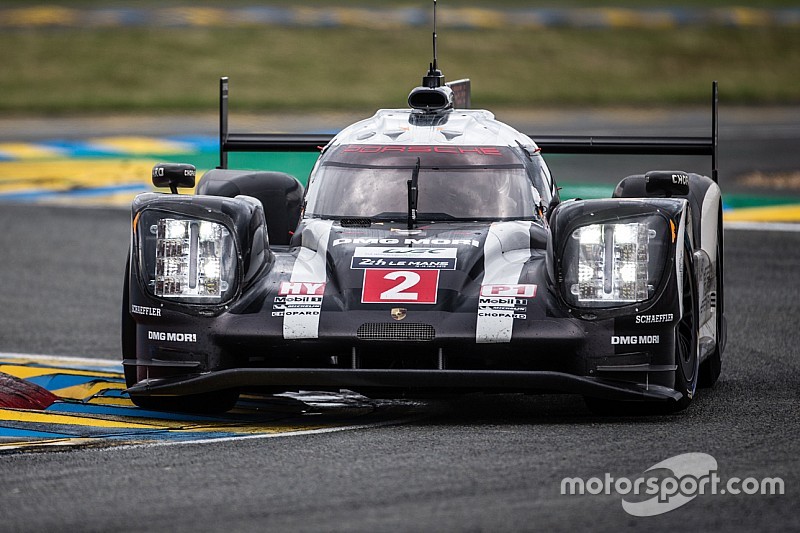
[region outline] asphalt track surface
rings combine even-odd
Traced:
[[[590,416],[579,398],[567,396],[482,396],[432,401],[416,406],[410,419],[397,424],[331,433],[171,446],[112,448],[0,456],[2,531],[365,530],[618,530],[624,528],[742,530],[796,530],[800,525],[795,509],[800,472],[800,393],[800,364],[798,358],[800,232],[730,231],[726,231],[726,294],[730,336],[721,380],[712,391],[704,390],[686,412],[674,416],[612,419]],[[129,220],[125,210],[5,205],[0,210],[1,329],[0,352],[42,353],[112,358],[120,354],[117,337]],[[636,477],[659,461],[688,452],[708,453],[717,460],[721,479],[781,477],[785,484],[785,495],[703,495],[666,514],[644,518],[631,517],[621,507],[621,495],[561,495],[561,481],[566,477]]]

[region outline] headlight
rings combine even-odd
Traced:
[[[563,291],[566,301],[575,307],[614,307],[645,301],[654,295],[663,271],[669,242],[667,221],[662,216],[649,216],[625,220],[584,225],[573,229],[567,240],[562,257]]]
[[[235,291],[238,259],[235,243],[230,229],[220,222],[185,217],[178,214],[146,209],[139,218],[138,227],[140,259],[147,289],[154,296],[185,303],[208,304],[218,304],[230,299]]]

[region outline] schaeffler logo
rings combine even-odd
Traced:
[[[717,460],[710,455],[702,453],[688,453],[669,458],[650,467],[639,477],[633,480],[625,477],[615,478],[607,472],[603,478],[593,477],[586,480],[579,478],[564,478],[561,483],[561,495],[608,495],[615,493],[622,496],[622,508],[631,515],[641,517],[660,515],[678,508],[703,495],[783,495],[785,489],[783,479],[777,477],[761,479],[732,477],[724,481],[717,474]]]

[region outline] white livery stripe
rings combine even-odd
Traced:
[[[720,208],[721,192],[719,187],[715,182],[707,190],[702,204],[701,221],[701,239],[700,246],[707,253],[711,263],[712,277],[708,279],[709,285],[705,286],[698,285],[698,294],[716,293],[717,256],[718,236],[718,212]],[[700,338],[709,337],[718,340],[716,313],[716,307],[713,307],[714,314],[708,316],[708,320],[700,326]],[[706,279],[701,275],[699,279],[701,283]]]
[[[686,224],[686,213],[688,209],[688,205],[684,205],[684,209],[681,213],[677,236],[675,265],[677,278],[679,302],[679,308],[681,311],[681,319],[683,316],[683,276],[690,274],[684,272],[684,262],[685,232],[687,231]]]
[[[326,260],[329,237],[332,225],[332,221],[313,221],[304,229],[302,246],[292,269],[290,282],[320,283],[326,283],[327,279]],[[284,339],[309,339],[318,338],[319,322],[322,303],[321,298],[318,308],[303,307],[302,312],[294,314],[289,307],[284,311],[283,330]]]
[[[523,266],[531,258],[530,239],[530,230],[531,222],[522,221],[495,222],[490,226],[484,245],[484,274],[483,285],[518,285]],[[479,306],[476,327],[476,343],[503,343],[510,342],[513,330],[514,309],[498,309],[488,313],[482,313]]]

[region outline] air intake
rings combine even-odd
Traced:
[[[381,341],[430,341],[434,339],[435,335],[435,329],[430,324],[408,323],[396,323],[364,323],[358,328],[357,337],[362,340]]]
[[[408,97],[408,103],[411,108],[427,111],[439,111],[453,108],[453,90],[446,86],[429,88],[420,86],[412,90]]]

